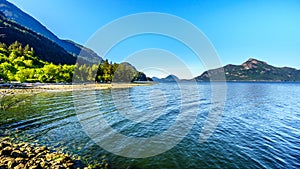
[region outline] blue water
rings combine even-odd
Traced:
[[[128,89],[105,90],[73,92],[61,92],[43,93],[29,97],[23,95],[3,98],[0,104],[5,104],[13,99],[19,98],[24,99],[6,110],[0,112],[0,136],[10,136],[22,141],[34,142],[61,150],[74,156],[80,156],[83,161],[90,163],[100,161],[104,158],[108,160],[113,168],[125,168],[129,166],[140,168],[163,168],[167,169],[176,168],[300,168],[300,83],[226,83],[226,98],[220,121],[209,139],[203,143],[199,143],[199,137],[211,110],[211,97],[212,91],[210,83],[197,83],[197,90],[190,83],[185,83],[183,88],[175,83],[163,83],[151,86],[141,86]],[[98,138],[102,141],[109,140],[114,144],[113,133],[108,131],[104,124],[108,124],[114,131],[130,138],[151,138],[172,129],[170,137],[176,139],[177,134],[182,130],[188,129],[181,141],[169,150],[155,156],[144,158],[129,158],[116,155],[96,144]],[[189,121],[176,128],[172,128],[181,113],[186,113],[185,117]],[[116,147],[121,151],[126,149],[131,154],[136,154],[139,150],[127,149],[127,145],[122,143]],[[171,141],[166,138],[157,143],[160,149],[166,148]],[[94,138],[89,131],[97,133]],[[189,129],[188,122],[193,122]],[[102,123],[104,119],[108,123]],[[88,124],[83,121],[87,120]]]

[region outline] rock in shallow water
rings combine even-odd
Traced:
[[[12,148],[10,147],[6,147],[0,151],[0,155],[3,156],[9,156],[11,153],[12,152]]]
[[[42,168],[58,168],[65,169],[74,168],[74,164],[71,158],[64,154],[56,152],[51,152],[44,146],[41,147],[37,146],[32,146],[26,143],[18,143],[20,144],[13,143],[13,141],[7,138],[0,138],[0,168],[17,169],[21,169],[25,168],[29,169]]]
[[[7,137],[3,138],[0,137],[0,169],[42,169],[44,168],[49,169],[73,169],[76,165],[76,169],[106,169],[110,168],[107,162],[103,162],[98,164],[96,163],[92,165],[88,164],[88,168],[80,159],[74,160],[66,154],[56,152],[47,148],[46,146],[31,145],[27,143],[14,143],[13,139]]]

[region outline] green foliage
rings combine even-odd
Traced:
[[[98,66],[96,78],[95,80],[98,82],[106,82],[104,83],[113,82],[111,81],[116,82],[129,83],[135,81],[147,81],[146,75],[144,73],[140,72],[137,71],[133,66],[128,63],[123,63],[119,64],[115,63],[109,63],[108,60],[106,60],[103,62]]]
[[[41,60],[34,55],[34,50],[27,44],[24,48],[22,44],[16,41],[8,47],[4,43],[0,43],[0,79],[3,81],[35,82],[48,82],[52,83],[65,82],[72,82],[73,80],[76,82],[94,82],[109,83],[113,81],[116,82],[126,82],[139,81],[141,80],[146,81],[147,79],[144,73],[137,71],[133,66],[128,63],[123,63],[119,64],[110,62],[107,59],[98,65],[88,65],[84,64],[80,65],[57,65]]]
[[[30,82],[71,82],[72,80],[73,73],[75,66],[73,65],[55,65],[51,63],[46,62],[39,59],[34,55],[34,50],[28,44],[23,48],[22,44],[16,41],[8,47],[4,43],[0,43],[0,78],[4,81],[9,81]]]
[[[113,79],[114,74],[116,69],[117,69],[118,65],[119,64],[115,64],[109,63],[107,59],[99,65],[97,69],[96,79],[95,80],[99,82],[111,82]]]
[[[20,82],[24,82],[28,79],[32,79],[34,75],[35,70],[33,69],[25,68],[27,69],[20,69],[15,75],[15,79]]]

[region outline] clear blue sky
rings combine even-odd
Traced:
[[[93,0],[86,1],[71,0],[8,0],[38,20],[59,37],[65,39],[70,39],[81,44],[85,44],[90,37],[99,29],[110,22],[120,17],[141,12],[159,12],[172,14],[182,18],[197,26],[210,40],[218,52],[222,66],[229,63],[240,64],[251,57],[266,61],[271,64],[278,66],[287,66],[300,68],[300,0],[247,0],[233,1],[195,0],[184,1],[168,0]],[[159,41],[164,43],[155,43],[158,37],[152,36],[141,37],[133,38],[132,42],[120,45],[106,57],[113,61],[120,62],[134,52],[146,48],[161,48],[167,50],[172,50],[170,46],[176,45],[176,50],[171,52],[180,55],[180,59],[184,60],[191,69],[193,75],[200,75],[204,69],[184,48],[179,48],[177,42],[162,38]],[[134,45],[138,40],[147,41],[147,44]],[[174,73],[182,78],[186,76],[175,71]],[[167,43],[171,45],[163,45]]]

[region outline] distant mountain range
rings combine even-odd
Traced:
[[[251,58],[249,60],[240,65],[229,64],[223,67],[206,71],[200,75],[190,80],[195,80],[200,82],[203,81],[210,81],[210,77],[220,77],[220,74],[224,73],[225,77],[227,81],[287,81],[291,82],[296,81],[300,81],[300,71],[294,68],[286,67],[277,67],[267,64],[266,62]],[[170,75],[164,78],[152,77],[153,81],[160,82],[170,82],[179,81],[180,79],[174,75]],[[223,80],[221,79],[214,79],[215,80]],[[181,80],[184,81],[189,81],[187,80]]]
[[[10,44],[13,39],[17,40],[22,43],[21,41],[26,41],[24,38],[36,39],[40,39],[44,41],[46,38],[56,43],[52,45],[56,46],[57,45],[64,49],[69,55],[65,55],[63,51],[58,56],[63,56],[67,58],[61,60],[69,60],[62,63],[71,63],[69,62],[76,63],[70,58],[69,54],[75,57],[79,57],[84,60],[88,62],[94,63],[98,63],[101,59],[101,57],[97,55],[94,51],[76,43],[69,40],[62,40],[60,39],[34,18],[27,14],[11,3],[5,0],[0,0],[0,12],[2,12],[6,18],[6,22],[10,21],[14,21],[16,23],[9,25],[14,25],[14,26],[9,28],[5,27],[0,29],[1,34],[0,41],[2,42],[9,41],[8,44]],[[12,29],[8,32],[18,32],[18,36],[14,36],[13,34],[5,34],[4,29]],[[48,57],[41,55],[45,53],[40,53],[38,49],[39,57]],[[31,32],[24,36],[24,33],[22,36],[21,32]],[[29,44],[36,49],[38,48],[33,46],[38,44]],[[47,60],[57,60],[55,59],[47,58]],[[13,30],[15,25],[17,29]],[[34,38],[29,36],[35,36]],[[43,35],[45,38],[41,38]],[[49,54],[49,56],[54,56],[52,55]],[[62,50],[57,50],[58,52]],[[5,37],[7,38],[2,38]],[[46,42],[49,43],[51,42]]]
[[[164,78],[151,77],[153,78],[151,79],[155,82],[175,82],[181,80],[179,78],[174,75],[170,75]]]
[[[260,61],[256,59],[250,58],[249,60],[245,62],[241,65],[235,65],[229,64],[223,67],[211,70],[206,71],[201,75],[195,78],[195,80],[200,81],[209,81],[209,77],[218,75],[220,72],[224,71],[227,81],[300,81],[300,70],[294,69],[295,68],[283,67],[277,67],[270,65],[263,61]]]

